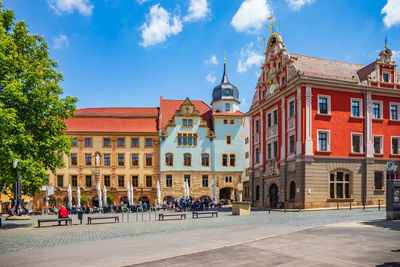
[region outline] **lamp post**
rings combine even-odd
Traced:
[[[17,169],[19,160],[15,159],[13,162],[13,168],[16,170],[17,174],[17,179],[15,183],[14,194],[14,202],[13,206],[8,212],[10,216],[6,219],[29,219],[29,217],[25,218],[20,218],[21,214],[26,214],[29,212],[24,208],[23,203],[21,191],[22,191],[21,179],[21,175],[19,174],[18,173],[16,169]],[[18,217],[15,217],[16,214]]]

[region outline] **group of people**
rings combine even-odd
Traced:
[[[194,210],[207,210],[211,207],[215,207],[219,206],[219,203],[215,203],[215,202],[210,200],[209,197],[205,197],[201,199],[199,198],[198,197],[195,201],[190,197],[186,198],[182,197],[180,199],[176,198],[172,201],[168,202],[164,199],[163,206],[164,207],[166,207],[171,210],[181,211]]]

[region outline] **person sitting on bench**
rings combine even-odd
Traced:
[[[59,211],[58,218],[69,218],[67,209],[64,207],[64,206],[63,204]]]

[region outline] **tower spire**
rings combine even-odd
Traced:
[[[387,48],[387,36],[385,36],[385,48]]]
[[[226,54],[224,51],[224,70],[222,79],[221,83],[229,83],[229,81],[227,77],[226,70]]]

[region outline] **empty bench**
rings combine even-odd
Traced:
[[[165,217],[180,217],[180,219],[186,219],[186,213],[175,213],[161,214],[160,212],[159,216],[159,220],[164,220]]]
[[[40,224],[44,222],[58,222],[59,227],[62,224],[60,223],[65,221],[65,225],[69,224],[72,225],[72,218],[52,218],[50,219],[38,219],[38,228],[40,228]]]
[[[218,211],[193,211],[192,214],[192,218],[200,218],[197,216],[202,215],[207,215],[211,214],[213,218],[215,214],[217,218],[218,216]]]
[[[115,224],[116,223],[118,222],[119,224],[119,216],[104,216],[100,217],[88,217],[88,224],[91,224],[93,220],[105,220],[114,219]]]

